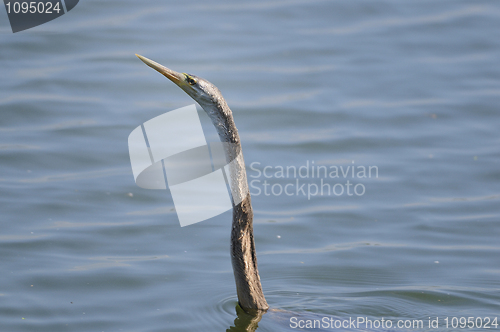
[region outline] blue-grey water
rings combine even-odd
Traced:
[[[140,189],[134,182],[126,141],[131,131],[150,118],[193,103],[183,91],[135,58],[136,52],[174,69],[204,77],[219,87],[233,111],[243,146],[255,215],[254,226],[259,268],[264,291],[272,311],[262,316],[257,331],[296,331],[289,318],[299,315],[303,322],[321,318],[391,320],[395,331],[397,321],[422,320],[424,327],[405,327],[410,331],[457,331],[460,317],[473,317],[472,331],[485,331],[478,325],[500,320],[500,7],[497,1],[253,1],[81,1],[70,13],[43,25],[13,35],[4,8],[0,9],[0,331],[245,331],[236,312],[236,294],[229,254],[230,212],[194,225],[180,228],[170,191]],[[325,183],[337,191],[308,196]],[[280,176],[280,169],[301,169],[303,173]],[[438,319],[439,326],[429,326],[429,320]]]

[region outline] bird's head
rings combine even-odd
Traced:
[[[136,56],[140,59],[147,65],[154,69],[169,79],[183,90],[206,110],[205,106],[213,106],[219,103],[225,102],[218,88],[206,80],[191,74],[183,73],[179,73],[168,68],[158,63],[140,55],[136,54]]]

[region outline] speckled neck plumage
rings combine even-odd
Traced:
[[[267,310],[269,307],[263,293],[257,266],[257,260],[253,235],[253,213],[243,157],[239,135],[235,125],[231,111],[223,98],[219,97],[215,100],[215,104],[201,105],[210,117],[217,131],[222,142],[229,142],[225,146],[226,161],[230,162],[235,159],[230,170],[231,188],[237,187],[238,191],[236,195],[242,195],[240,204],[233,204],[233,217],[231,233],[231,257],[238,298],[240,306],[247,311],[258,310]],[[233,199],[236,191],[233,190]]]

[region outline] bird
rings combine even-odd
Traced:
[[[269,307],[263,292],[257,265],[257,261],[253,231],[253,212],[239,134],[234,122],[232,112],[218,88],[208,81],[197,76],[185,73],[179,73],[143,56],[136,54],[137,57],[150,67],[156,70],[178,86],[200,105],[210,118],[224,147],[225,156],[227,161],[233,161],[230,173],[230,177],[233,200],[233,212],[230,243],[230,252],[239,306],[248,313],[262,314],[267,311]]]

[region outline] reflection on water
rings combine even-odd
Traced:
[[[258,328],[258,324],[262,318],[262,315],[266,313],[259,311],[254,312],[251,314],[246,312],[237,304],[236,309],[237,316],[234,321],[234,325],[225,331],[228,332],[253,332]]]

